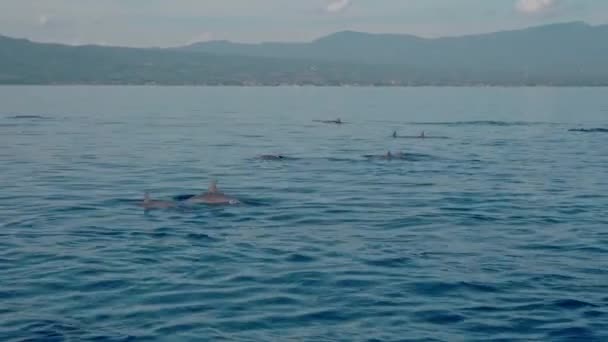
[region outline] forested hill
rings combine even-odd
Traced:
[[[40,43],[0,36],[0,84],[118,84],[219,85],[279,85],[283,84],[318,85],[503,85],[507,86],[528,85],[608,85],[608,25],[593,26],[580,22],[535,27],[521,30],[457,37],[427,39],[408,35],[363,33],[348,31],[336,33],[308,43],[277,43],[243,44],[220,41],[200,43],[180,48],[150,49],[97,46],[74,46]]]

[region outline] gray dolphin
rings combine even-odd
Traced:
[[[240,203],[236,198],[226,195],[218,190],[217,185],[217,181],[213,180],[210,184],[208,191],[187,199],[186,202],[192,204],[213,204],[217,205],[224,204],[238,204]]]
[[[341,124],[342,124],[342,122],[340,118],[335,119],[337,120],[328,120],[322,121],[325,123]]]
[[[312,121],[318,122],[330,124],[339,124],[337,125],[343,124],[343,123],[340,118],[338,118],[334,120],[314,120]]]
[[[405,157],[405,153],[401,152],[392,153],[389,151],[384,155],[380,156],[381,159],[389,160],[396,159],[401,159]]]
[[[143,200],[139,205],[142,207],[147,210],[154,209],[163,209],[172,208],[176,206],[175,202],[170,201],[154,200],[151,199],[149,193],[145,191]]]
[[[258,159],[265,160],[278,160],[285,159],[285,156],[278,154],[280,155],[276,155],[272,154],[274,155],[262,155],[258,157]]]
[[[404,159],[406,158],[406,154],[402,152],[391,153],[389,150],[386,154],[380,155],[365,155],[364,157],[372,159],[390,160],[397,159]]]

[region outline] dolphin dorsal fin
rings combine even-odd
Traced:
[[[217,193],[218,191],[217,186],[217,182],[216,180],[212,180],[210,183],[208,190],[209,193]]]

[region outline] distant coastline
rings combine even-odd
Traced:
[[[278,87],[284,86],[361,87],[602,87],[608,86],[608,42],[608,25],[594,26],[581,22],[545,25],[521,30],[457,37],[428,39],[407,35],[362,33],[349,31],[339,32],[308,43],[276,43],[244,44],[221,41],[204,42],[176,48],[133,48],[89,45],[77,46],[34,42],[27,40],[0,36],[0,85],[121,85]]]

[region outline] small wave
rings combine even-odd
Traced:
[[[283,161],[295,160],[299,159],[295,157],[290,157],[282,155],[263,155],[255,157],[256,160],[263,161]]]
[[[415,161],[430,160],[434,158],[431,155],[415,153],[405,153],[401,154],[393,154],[390,159],[385,156],[387,155],[372,155],[368,154],[362,156],[369,160],[380,160],[391,161],[396,160],[411,161]]]
[[[494,293],[500,290],[496,287],[488,284],[484,284],[465,282],[449,283],[436,281],[434,282],[422,282],[413,284],[413,288],[414,292],[430,296],[443,296],[452,293],[460,291],[478,293]]]
[[[538,122],[516,121],[504,121],[482,120],[478,120],[476,121],[470,121],[436,122],[410,122],[409,125],[431,125],[454,126],[521,126],[544,125],[553,125],[557,123],[543,122]]]
[[[571,132],[592,133],[608,133],[608,128],[591,128],[587,129],[583,128],[576,128],[572,129],[567,130]]]
[[[568,327],[555,330],[549,332],[548,337],[554,340],[557,339],[562,339],[572,341],[600,341],[596,337],[592,330],[585,327],[578,327]]]
[[[295,298],[289,296],[283,295],[274,295],[267,297],[257,298],[247,302],[247,304],[257,307],[268,306],[288,306],[297,305],[301,304],[301,301]]]
[[[44,116],[38,115],[11,115],[13,116],[8,116],[8,119],[47,119],[49,118]]]
[[[286,260],[290,262],[303,263],[315,261],[316,259],[315,257],[307,255],[296,253],[288,256]]]
[[[332,120],[313,120],[313,122],[322,123],[324,124],[335,125],[339,126],[343,124],[348,124],[349,122],[340,121]]]
[[[256,198],[238,197],[241,204],[243,205],[255,207],[259,207],[270,206],[279,202],[275,199],[265,198]]]
[[[393,138],[400,139],[419,139],[423,140],[430,139],[442,139],[440,140],[450,139],[450,137],[444,136],[427,136],[423,137],[419,136],[397,136]]]
[[[377,282],[379,281],[365,279],[355,278],[342,278],[344,279],[339,279],[333,282],[333,286],[340,288],[354,288],[358,289],[371,288],[379,283]]]
[[[271,205],[277,201],[270,199],[254,199],[248,198],[238,197],[238,203],[229,203],[233,206],[238,204],[242,205],[251,206],[267,206]],[[191,209],[193,206],[188,206],[186,201],[191,198],[197,196],[194,194],[181,194],[171,197],[171,200],[177,202],[177,209]],[[141,202],[141,200],[124,200],[124,202],[129,203],[135,205]]]
[[[102,291],[112,291],[120,289],[126,288],[130,285],[127,281],[120,279],[110,279],[106,280],[100,280],[88,282],[83,284],[82,287],[85,291],[92,292],[98,293]]]
[[[14,323],[19,323],[18,327],[18,331],[9,332],[4,336],[7,340],[20,341],[31,341],[35,340],[48,341],[79,340],[104,341],[131,341],[136,340],[136,336],[118,334],[114,333],[111,335],[98,331],[89,331],[75,322],[67,321],[59,321],[51,319],[40,319],[38,320],[28,320]]]
[[[306,324],[310,322],[331,322],[348,321],[354,316],[353,313],[347,312],[341,310],[329,309],[322,309],[315,311],[297,314],[295,316],[287,317],[286,316],[286,320],[290,320],[293,322],[302,322],[302,324]]]
[[[214,242],[219,241],[219,240],[206,234],[200,233],[190,233],[186,236],[190,240],[201,242]]]
[[[336,162],[354,162],[358,161],[356,159],[348,158],[330,157],[326,158],[327,161]]]
[[[605,315],[606,315],[606,313],[598,310],[587,310],[589,311],[585,311],[583,314],[584,317],[592,318],[601,317]]]
[[[450,324],[462,322],[467,318],[464,316],[447,311],[443,310],[431,310],[427,311],[421,311],[414,313],[417,319],[428,322],[434,324]]]
[[[392,257],[388,258],[384,258],[367,260],[362,261],[366,264],[370,266],[388,268],[398,268],[406,266],[412,262],[411,258],[405,257]]]
[[[172,199],[175,201],[185,201],[197,195],[191,194],[184,194],[182,195],[178,195],[173,197]]]
[[[587,307],[597,307],[597,305],[590,303],[582,301],[571,299],[565,299],[561,300],[558,300],[553,303],[553,305],[562,309],[575,309]]]

